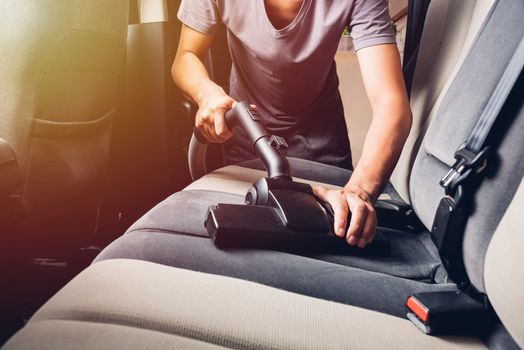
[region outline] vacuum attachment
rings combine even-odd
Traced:
[[[327,203],[320,203],[314,195],[309,185],[289,180],[262,178],[247,192],[245,205],[219,204],[208,209],[205,222],[205,226],[211,238],[217,246],[224,248],[260,248],[291,251],[310,251],[318,253],[335,252],[377,256],[388,256],[390,252],[390,244],[386,237],[379,232],[372,243],[364,249],[356,248],[348,245],[344,239],[335,235],[333,231],[333,217],[331,209]]]

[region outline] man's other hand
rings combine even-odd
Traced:
[[[377,221],[376,217],[376,213],[370,197],[363,189],[347,187],[339,190],[332,190],[324,188],[320,186],[312,186],[315,196],[321,200],[327,202],[332,206],[334,213],[334,231],[337,236],[342,238],[344,237],[349,245],[355,245],[362,248],[373,241],[375,234]],[[351,218],[348,229],[346,231],[348,216],[351,212]]]

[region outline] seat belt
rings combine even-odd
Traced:
[[[446,196],[441,200],[434,219],[431,235],[440,253],[443,262],[451,278],[458,284],[469,285],[469,280],[465,271],[460,246],[462,242],[466,217],[463,209],[464,195],[464,189],[476,175],[480,174],[486,169],[488,159],[492,151],[487,143],[488,136],[497,124],[503,107],[521,74],[524,66],[524,39],[521,39],[519,44],[487,104],[466,142],[457,149],[454,155],[456,161],[439,183],[445,190]]]
[[[420,42],[424,27],[427,13],[431,0],[410,0],[408,6],[407,27],[404,51],[403,70],[404,79],[408,96],[410,96],[419,50]]]

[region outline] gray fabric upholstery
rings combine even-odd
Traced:
[[[494,11],[488,16],[493,19],[484,30],[465,61],[441,106],[427,133],[412,172],[411,183],[411,195],[413,207],[419,217],[427,227],[431,227],[438,204],[444,193],[438,182],[453,163],[453,152],[466,140],[491,94],[524,31],[524,23],[521,15],[524,11],[524,4],[520,1],[498,1],[494,6]],[[524,84],[521,79],[502,114],[507,116],[518,115],[513,122],[505,118],[505,127],[497,127],[492,140],[502,140],[493,163],[497,169],[486,176],[475,196],[472,205],[472,212],[466,227],[463,248],[466,269],[473,284],[481,291],[485,291],[483,277],[485,252],[495,229],[518,186],[524,170],[524,158],[522,152],[524,148],[524,111],[522,107]],[[506,128],[510,126],[510,130],[504,135]]]
[[[167,259],[162,260],[165,265],[179,266],[183,259],[178,257],[175,251],[190,249],[191,241],[181,240],[175,235],[191,235],[208,237],[204,224],[205,215],[209,206],[219,203],[243,204],[243,196],[213,191],[186,190],[173,195],[156,206],[130,227],[126,234],[108,246],[99,256],[98,260],[124,257],[133,258],[133,250],[142,250],[140,241],[147,241],[149,249],[147,256],[136,256],[136,258],[155,261],[155,249],[158,248],[158,254],[166,255]],[[393,230],[381,229],[389,239],[392,247],[390,257],[369,257],[358,255],[360,249],[348,247],[348,253],[324,253],[320,251],[295,251],[291,253],[306,256],[310,259],[325,261],[343,266],[354,267],[395,276],[430,282],[437,271],[442,272],[442,265],[438,253],[427,232],[415,234]],[[206,245],[211,260],[218,251],[209,241]],[[284,270],[286,254],[280,254],[280,259]],[[256,278],[257,269],[253,266],[254,271],[245,271],[254,276],[250,279]],[[163,232],[167,235],[149,235],[155,232]],[[171,254],[163,250],[162,246],[170,248]],[[228,262],[226,258],[222,263],[235,265],[233,261]],[[445,282],[445,277],[441,277],[441,282]],[[175,247],[180,243],[184,247]],[[156,242],[157,238],[163,242]],[[142,231],[139,236],[137,231]]]
[[[194,235],[208,237],[207,231],[204,226],[204,220],[209,206],[219,203],[242,204],[244,201],[244,197],[239,195],[213,191],[209,191],[187,190],[176,193],[160,203],[152,209],[130,227],[127,232],[137,231],[164,232],[170,233],[177,232],[184,234]]]
[[[46,0],[22,1],[6,0],[0,2],[0,31],[2,35],[0,42],[0,78],[0,135],[14,147],[24,179],[12,194],[17,201],[20,212],[37,220],[39,215],[44,216],[57,206],[76,205],[80,195],[96,192],[105,169],[109,150],[110,123],[115,110],[117,77],[126,44],[128,0],[56,0],[51,4]]]
[[[363,309],[307,297],[236,279],[199,273],[134,260],[112,260],[94,264],[74,279],[35,314],[27,326],[11,341],[20,344],[31,337],[32,345],[40,346],[30,328],[47,323],[55,336],[59,332],[60,323],[51,326],[50,320],[62,320],[68,324],[94,322],[114,329],[118,326],[133,328],[131,332],[144,337],[138,344],[150,340],[152,349],[160,343],[159,333],[165,337],[172,335],[232,348],[253,349],[340,349],[344,348],[367,349],[480,349],[485,347],[480,341],[472,338],[448,337],[430,337],[423,334],[408,321]],[[84,336],[75,341],[96,337],[94,330],[88,328],[83,331]],[[78,343],[78,348],[90,348],[89,344],[99,344],[92,340],[86,344]],[[60,338],[51,336],[51,341],[59,342]],[[121,330],[114,337],[122,336]]]

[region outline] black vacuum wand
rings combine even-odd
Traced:
[[[256,110],[245,102],[239,102],[234,109],[228,111],[225,115],[226,126],[231,130],[239,125],[246,132],[253,146],[255,153],[263,162],[268,172],[268,177],[272,179],[285,179],[292,180],[289,171],[289,163],[283,153],[288,148],[285,140],[281,137],[269,134],[262,123],[262,119]],[[189,156],[190,169],[193,180],[197,179],[206,173],[205,166],[205,154],[207,146],[207,141],[196,128],[191,142]]]

